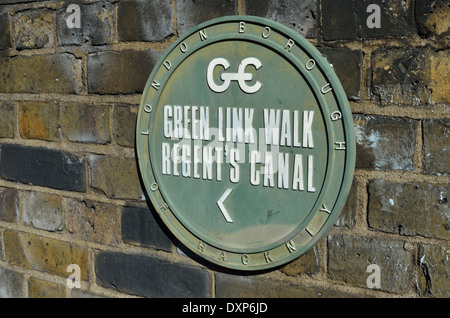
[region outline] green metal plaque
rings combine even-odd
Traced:
[[[183,244],[200,256],[214,263],[230,268],[242,270],[261,270],[285,264],[303,254],[317,242],[333,224],[345,203],[352,182],[355,158],[355,145],[351,112],[343,88],[329,63],[310,43],[291,29],[267,19],[245,16],[232,16],[213,20],[199,25],[178,39],[163,55],[152,71],[143,94],[137,120],[136,146],[140,170],[144,184],[152,203],[166,225]]]

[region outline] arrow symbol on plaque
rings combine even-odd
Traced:
[[[233,221],[230,217],[224,205],[224,202],[228,197],[231,194],[232,190],[233,189],[229,188],[225,190],[225,191],[222,195],[217,202],[217,204],[220,210],[228,223],[233,223]]]

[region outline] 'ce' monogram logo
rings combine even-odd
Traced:
[[[208,66],[207,73],[207,82],[209,87],[215,92],[219,93],[223,92],[229,88],[231,81],[237,81],[241,90],[247,93],[255,93],[261,88],[262,84],[258,80],[254,85],[250,86],[246,84],[246,81],[251,81],[254,76],[250,73],[245,73],[245,68],[249,65],[253,65],[257,70],[263,65],[259,59],[253,57],[249,57],[242,60],[239,66],[237,73],[222,73],[220,77],[224,84],[218,85],[214,82],[213,76],[214,69],[217,65],[221,65],[225,70],[230,67],[230,63],[224,58],[216,58],[211,61]]]

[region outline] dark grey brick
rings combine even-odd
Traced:
[[[211,282],[208,274],[206,270],[199,268],[177,263],[171,263],[168,261],[155,258],[150,256],[134,255],[110,252],[100,252],[95,259],[95,270],[97,279],[97,283],[107,288],[114,288],[121,292],[148,297],[189,297],[210,297],[211,294],[210,289]]]
[[[111,142],[110,129],[110,107],[103,107],[96,105],[87,105],[83,103],[68,103],[62,109],[64,127],[64,131],[69,141],[90,142],[104,144]]]
[[[182,35],[193,27],[203,22],[216,18],[229,15],[234,15],[238,13],[237,8],[238,0],[176,0],[177,24],[177,30],[179,35]]]
[[[101,45],[107,44],[111,42],[111,30],[113,15],[113,5],[107,2],[89,3],[83,3],[80,1],[69,1],[58,11],[57,18],[57,33],[60,45],[80,45],[84,44]],[[81,18],[80,20],[81,28],[69,28],[66,21],[69,16],[74,13],[72,11],[66,12],[67,8],[71,4],[76,4],[80,6],[80,10]]]
[[[21,298],[26,296],[22,292],[23,290],[24,278],[22,274],[6,269],[0,268],[0,298]]]
[[[135,147],[135,142],[136,137],[135,130],[136,122],[137,118],[138,106],[126,105],[117,105],[114,109],[112,119],[112,129],[115,140],[120,146],[129,147]]]
[[[415,31],[413,20],[413,5],[407,5],[406,1],[390,0],[353,0],[355,7],[358,24],[360,28],[360,37],[364,39],[371,38],[375,38],[396,37],[396,38],[408,36]],[[369,28],[367,24],[367,18],[374,12],[370,10],[367,12],[368,5],[377,4],[380,8],[380,28]]]
[[[361,67],[362,61],[362,52],[344,48],[319,48],[320,52],[326,56],[328,61],[332,64],[335,71],[349,99],[355,100],[359,100],[360,96]]]
[[[11,38],[9,20],[9,13],[7,12],[0,12],[0,50],[3,50],[11,47]]]
[[[8,138],[12,138],[14,137],[15,127],[15,112],[14,105],[7,102],[0,102],[0,137]]]
[[[322,0],[322,31],[324,40],[352,40],[358,38],[358,28],[357,21],[354,10],[353,0],[336,1],[334,0]]]
[[[450,193],[450,186],[445,184],[437,185],[422,183],[399,183],[380,180],[372,180],[369,185],[368,224],[370,228],[384,232],[391,233],[398,233],[399,235],[428,237],[450,240],[450,218],[448,200]]]
[[[165,38],[173,33],[173,24],[172,20],[174,15],[174,10],[169,1],[163,0],[153,1],[141,0],[119,1],[118,14],[118,33],[120,41],[161,41]]]
[[[341,227],[345,227],[352,228],[355,226],[356,204],[357,198],[356,194],[357,184],[355,178],[352,183],[352,187],[351,188],[345,204],[339,216],[335,222],[334,226]]]
[[[256,1],[252,0],[246,0],[245,4],[246,10],[246,14],[258,16],[270,19],[283,24],[296,31],[303,36],[307,38],[317,38],[319,18],[318,10],[318,0],[304,0],[300,1],[296,0],[260,0]]]
[[[156,214],[156,211],[151,210],[147,207],[139,206],[125,206],[122,211],[122,236],[125,243],[144,246],[147,247],[153,247],[167,251],[171,251],[173,245],[168,230]]]
[[[72,154],[58,150],[54,150],[36,147],[28,147],[20,145],[10,144],[3,144],[1,148],[0,170],[2,179],[58,189],[72,191],[86,191],[85,161]]]
[[[416,130],[417,124],[414,120],[406,118],[393,118],[381,116],[374,116],[354,115],[355,132],[356,140],[356,168],[364,169],[387,170],[403,170],[410,171],[414,169],[415,165],[413,158],[415,149]]]
[[[88,87],[89,93],[108,94],[123,94],[142,93],[149,76],[154,66],[160,55],[159,53],[150,51],[142,51],[127,50],[120,52],[113,52],[107,51],[91,54],[89,55],[87,64],[88,68]]]
[[[351,40],[373,38],[396,37],[403,37],[408,35],[415,31],[413,24],[413,15],[411,6],[404,5],[402,1],[392,0],[344,0],[340,1],[330,0],[322,0],[322,24],[324,40]],[[380,7],[380,28],[372,28],[368,27],[367,22],[368,17],[374,12],[370,10],[367,13],[368,5],[375,4]]]
[[[17,222],[19,217],[18,193],[17,189],[4,188],[0,188],[0,220],[10,222]]]
[[[424,170],[428,173],[438,174],[445,173],[450,173],[450,118],[440,120],[428,119],[423,121],[424,155]]]
[[[5,260],[5,256],[3,252],[3,234],[0,230],[0,260],[6,261]]]
[[[244,276],[227,274],[219,272],[215,274],[215,285],[216,297],[221,298],[318,298],[322,297],[327,298],[353,298],[358,296],[351,292],[333,290],[328,287],[321,287],[302,284],[301,282],[277,280],[267,278],[262,275],[250,275]],[[270,312],[270,304],[267,311]]]
[[[0,4],[13,4],[27,2],[32,2],[37,0],[0,0]]]
[[[374,264],[379,266],[380,270],[380,290],[396,293],[408,292],[411,288],[414,275],[413,256],[411,252],[405,249],[403,241],[388,240],[377,238],[369,238],[341,235],[328,235],[328,275],[333,280],[345,283],[345,284],[367,288],[367,279],[371,273],[367,271],[369,264]]]

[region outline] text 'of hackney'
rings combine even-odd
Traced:
[[[136,145],[140,171],[148,196],[162,220],[178,239],[192,251],[211,262],[229,268],[241,270],[260,270],[282,265],[300,256],[313,246],[333,224],[344,205],[352,183],[355,159],[355,146],[352,116],[344,91],[333,69],[324,57],[305,39],[289,28],[267,19],[245,16],[231,16],[212,20],[199,25],[180,37],[163,55],[152,71],[142,97],[137,120]]]

